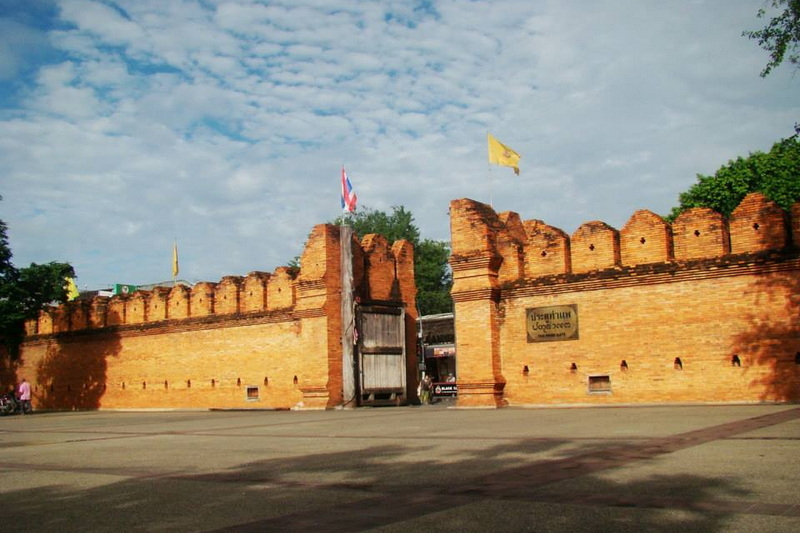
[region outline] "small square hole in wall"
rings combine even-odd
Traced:
[[[611,392],[610,376],[606,375],[599,375],[595,376],[588,376],[588,393],[606,393]]]
[[[259,388],[254,386],[248,386],[246,389],[246,396],[248,401],[257,401],[259,398]]]

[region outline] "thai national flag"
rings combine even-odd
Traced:
[[[356,210],[357,196],[354,191],[349,179],[343,166],[342,168],[341,177],[341,204],[344,212],[353,212]]]

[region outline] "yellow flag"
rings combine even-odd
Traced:
[[[489,163],[493,163],[498,165],[512,167],[516,175],[519,175],[519,165],[520,155],[512,149],[501,143],[494,137],[490,134],[488,134],[488,143]]]
[[[77,298],[80,294],[76,284],[75,283],[74,278],[70,277],[66,278],[67,300],[71,301]]]
[[[174,279],[177,276],[179,272],[178,251],[177,242],[175,242],[173,247],[172,268],[172,275]]]

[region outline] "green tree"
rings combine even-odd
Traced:
[[[413,215],[402,206],[393,206],[391,214],[364,207],[355,213],[350,213],[337,217],[333,223],[337,225],[349,225],[359,237],[373,233],[382,235],[391,243],[403,239],[410,241],[416,247],[420,241],[420,231],[414,223]]]
[[[800,4],[800,0],[771,0],[770,5],[775,9],[785,6],[781,13],[771,18],[767,26],[762,29],[754,31],[744,31],[742,35],[757,41],[762,48],[770,53],[770,60],[762,71],[760,75],[765,78],[773,68],[779,66],[786,58],[791,63],[797,66],[800,62]],[[757,11],[757,18],[764,18],[766,14],[766,9],[762,8]]]
[[[680,206],[674,208],[667,219],[672,221],[684,210],[695,207],[707,207],[729,216],[747,194],[759,191],[788,211],[793,203],[800,200],[800,142],[796,136],[776,142],[768,153],[755,152],[744,158],[740,157],[717,170],[713,176],[697,175],[697,182],[688,190],[679,195]]]
[[[393,206],[391,213],[371,209],[367,207],[361,208],[358,212],[337,217],[332,223],[338,225],[349,225],[359,237],[373,233],[383,235],[391,244],[400,239],[408,240],[414,245],[415,280],[417,287],[417,304],[421,315],[442,313],[452,311],[452,301],[450,295],[452,280],[448,262],[450,251],[449,246],[446,242],[427,239],[421,239],[420,231],[414,223],[413,214],[402,206]]]
[[[42,265],[33,263],[27,267],[18,269],[11,262],[12,255],[7,236],[7,225],[0,219],[0,337],[12,355],[16,355],[18,348],[23,336],[25,320],[36,318],[41,310],[54,303],[62,303],[67,301],[66,277],[74,277],[74,269],[67,263],[50,262]]]
[[[451,312],[453,307],[450,291],[452,287],[452,277],[448,262],[450,254],[450,247],[446,242],[428,239],[424,239],[415,249],[415,279],[418,291],[417,298],[417,304],[422,315],[426,315]]]

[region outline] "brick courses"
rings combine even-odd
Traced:
[[[465,199],[451,202],[452,255],[460,406],[680,402],[800,401],[800,366],[794,360],[800,349],[800,203],[786,213],[760,194],[749,195],[728,219],[708,209],[690,209],[670,224],[648,210],[637,211],[620,231],[598,221],[583,224],[572,236],[539,220],[522,220],[515,212],[495,213],[490,206]],[[319,225],[311,233],[297,273],[286,267],[201,284],[70,303],[41,314],[39,320],[27,323],[18,376],[25,375],[33,383],[35,405],[51,408],[293,407],[330,408],[342,402],[339,236],[337,227]],[[408,346],[414,346],[415,295],[412,246],[401,241],[390,247],[382,236],[367,236],[354,247],[355,295],[361,300],[400,300],[406,307]],[[577,305],[579,335],[575,341],[527,342],[526,308]],[[589,392],[589,379],[607,377],[608,390]],[[410,389],[416,385],[413,352],[409,350],[407,374]],[[257,388],[258,397],[247,400],[247,388]]]
[[[518,222],[519,218],[509,214],[496,215],[490,207],[467,199],[451,201],[452,254],[459,391],[459,406],[676,402],[787,402],[800,400],[800,367],[794,360],[800,349],[800,258],[797,245],[797,203],[790,216],[759,193],[749,195],[728,220],[709,209],[692,209],[680,215],[672,226],[649,211],[636,211],[621,232],[599,221],[584,224],[569,239],[564,232],[536,220]],[[578,339],[528,343],[526,308],[577,305]],[[522,275],[512,278],[521,257],[525,267]],[[590,391],[590,381],[602,380],[601,391]]]
[[[341,280],[339,227],[320,224],[313,229],[301,258],[300,272],[281,266],[271,273],[255,271],[244,277],[226,276],[219,283],[201,282],[191,288],[180,285],[89,301],[75,301],[41,313],[38,320],[28,322],[15,376],[5,375],[6,387],[24,375],[33,386],[34,407],[52,409],[190,408],[330,408],[342,403]],[[408,341],[414,347],[416,311],[412,245],[402,240],[388,248],[385,238],[371,235],[355,245],[354,259],[355,293],[364,301],[378,300],[400,302],[406,307]],[[414,349],[410,349],[407,364],[409,390],[416,387]]]

